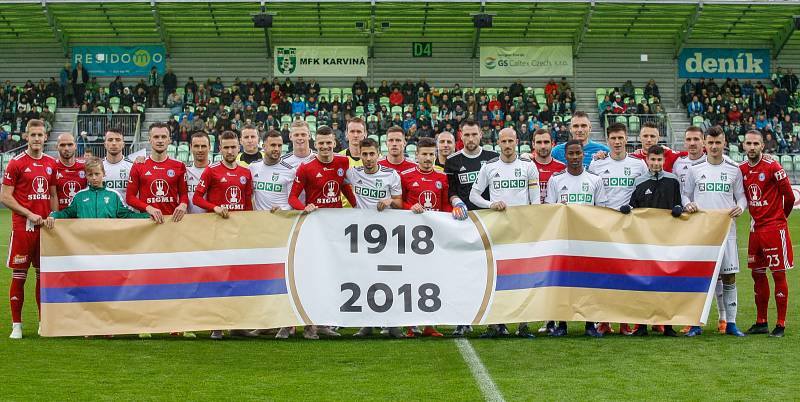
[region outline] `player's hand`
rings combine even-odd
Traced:
[[[181,203],[175,210],[173,213],[172,218],[173,222],[180,222],[186,214],[187,208],[186,204]]]
[[[392,199],[382,199],[384,200],[379,200],[377,204],[377,210],[379,211],[383,211],[383,210],[391,207],[392,203]]]
[[[43,225],[48,229],[54,229],[54,227],[55,219],[52,217],[47,217],[49,218],[45,219]]]
[[[135,164],[144,163],[146,159],[144,156],[137,156],[134,160],[134,162]]]
[[[306,206],[303,211],[303,212],[307,214],[312,212],[318,209],[316,205],[312,203],[307,205]]]
[[[736,207],[730,210],[729,215],[731,218],[735,218],[739,216],[743,213],[743,209],[741,207],[737,206]]]
[[[424,212],[425,210],[423,206],[421,204],[417,203],[411,207],[411,211],[416,214],[420,214]]]
[[[692,202],[690,202],[684,207],[685,211],[689,213],[695,213],[695,212],[699,211],[699,209],[696,203]]]
[[[154,221],[159,224],[163,224],[164,222],[164,218],[162,212],[158,209],[152,206],[147,206],[146,210],[145,212],[149,214]]]
[[[505,210],[507,206],[505,202],[503,201],[498,201],[496,202],[495,202],[490,205],[490,209],[494,210],[495,211],[503,211]]]
[[[219,206],[215,206],[213,210],[216,214],[225,219],[229,218],[229,212],[226,207]]]
[[[605,151],[597,151],[592,157],[593,160],[601,160],[605,159],[608,155]]]
[[[459,199],[456,203],[452,205],[453,207],[452,212],[453,218],[459,220],[463,220],[467,219],[468,215],[468,211],[466,206],[464,202]]]
[[[271,213],[274,213],[280,210],[280,207],[278,206],[272,206],[270,210]]]
[[[44,223],[44,219],[39,215],[34,213],[30,213],[27,218],[34,226],[38,226],[43,224]]]

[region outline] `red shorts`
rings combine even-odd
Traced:
[[[33,231],[20,230],[12,229],[11,236],[9,244],[7,266],[12,269],[17,270],[27,270],[32,264],[37,270],[40,266],[40,228],[36,227]]]
[[[758,272],[764,272],[768,269],[772,271],[784,271],[793,268],[793,253],[791,240],[787,228],[778,229],[765,231],[751,232],[749,237],[748,254],[748,267]]]

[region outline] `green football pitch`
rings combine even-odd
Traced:
[[[791,293],[786,338],[780,339],[757,336],[738,338],[716,334],[716,310],[712,307],[710,324],[699,338],[667,338],[660,335],[633,339],[614,334],[595,340],[581,336],[582,325],[573,324],[569,338],[553,338],[484,340],[474,335],[465,341],[443,338],[391,340],[379,338],[364,340],[352,339],[353,330],[344,330],[341,339],[308,341],[301,338],[281,341],[270,338],[210,340],[204,332],[196,340],[157,335],[146,341],[133,336],[110,339],[44,338],[37,337],[33,279],[28,281],[25,315],[24,340],[9,340],[10,320],[7,301],[0,304],[0,363],[4,377],[0,382],[0,400],[195,400],[234,399],[257,400],[408,400],[587,400],[591,399],[662,400],[753,400],[757,399],[794,400],[800,395],[800,340],[799,293]],[[739,278],[739,325],[744,330],[756,319],[750,274],[745,268]],[[745,262],[748,216],[738,221],[741,261]],[[791,236],[800,243],[800,218],[790,220]],[[5,209],[0,214],[0,227],[8,234],[10,216]],[[794,270],[789,275],[790,292],[796,292],[798,276]],[[0,275],[0,289],[7,289],[10,273]],[[771,299],[770,318],[774,326],[774,303]],[[443,328],[448,335],[452,328]]]

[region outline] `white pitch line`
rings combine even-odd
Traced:
[[[471,345],[468,339],[462,338],[454,340],[462,357],[467,364],[481,391],[484,396],[486,401],[499,402],[505,402],[505,400],[474,349]]]

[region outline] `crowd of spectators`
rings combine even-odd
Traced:
[[[632,82],[632,80],[628,80],[619,87],[615,87],[609,90],[603,89],[598,89],[597,96],[601,126],[605,127],[607,123],[616,121],[615,115],[636,116],[643,120],[647,116],[647,121],[652,121],[660,119],[666,119],[666,112],[661,102],[661,96],[658,85],[652,78],[643,88],[636,88]]]
[[[797,93],[798,87],[798,78],[790,69],[784,73],[782,68],[778,68],[767,83],[771,88],[758,80],[754,85],[749,79],[740,84],[738,79],[727,78],[721,86],[712,78],[706,80],[702,78],[696,81],[686,79],[681,88],[681,100],[694,124],[702,124],[707,126],[718,125],[724,129],[728,142],[737,147],[746,131],[753,129],[761,130],[765,134],[766,142],[765,151],[773,154],[800,153],[800,97]]]

